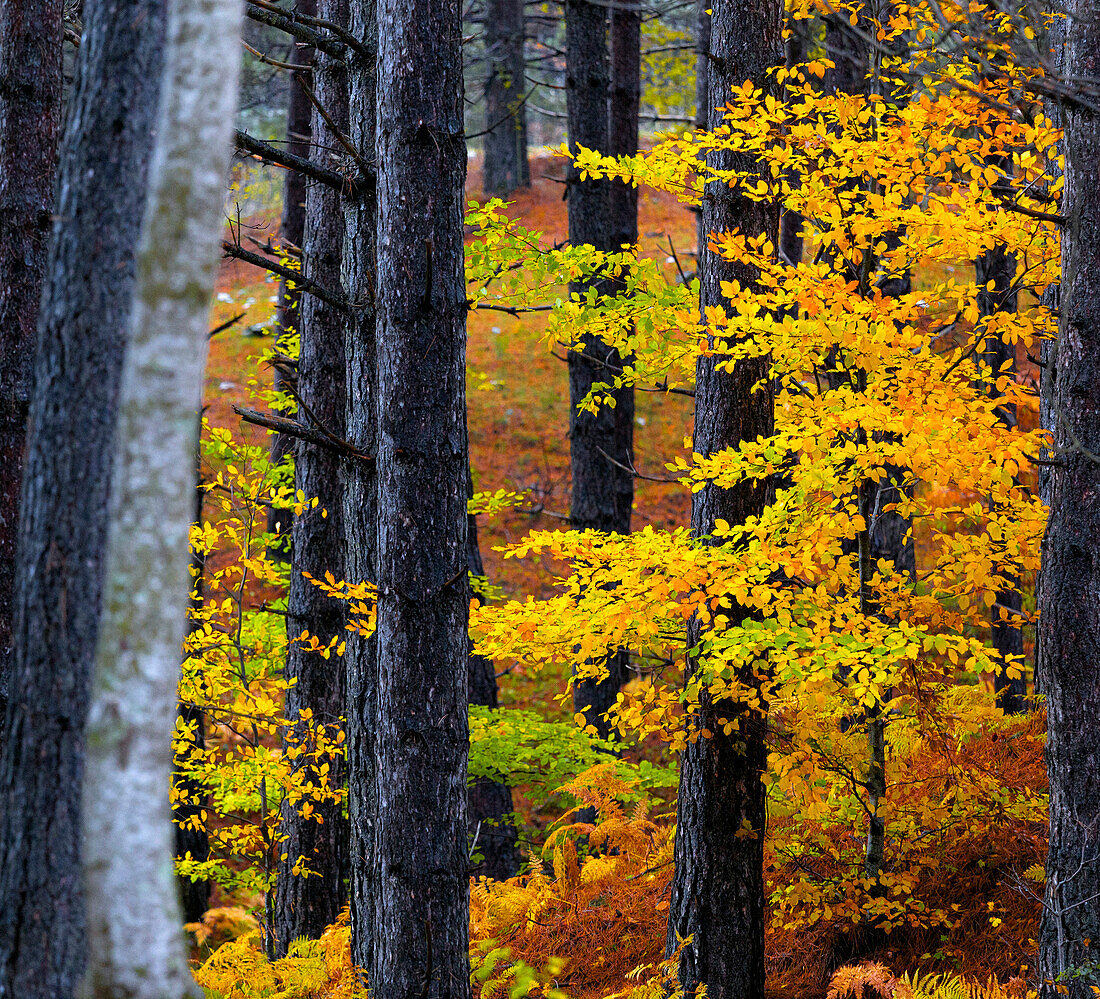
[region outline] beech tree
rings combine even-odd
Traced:
[[[287,628],[288,646],[286,676],[297,681],[286,691],[286,717],[294,724],[284,751],[307,767],[310,731],[321,725],[334,737],[341,728],[346,690],[343,656],[313,651],[301,638],[307,632],[327,649],[333,640],[345,641],[348,605],[317,587],[310,579],[344,578],[344,479],[346,459],[331,450],[298,439],[293,446],[296,491],[312,502],[293,518]],[[276,890],[274,933],[277,953],[282,954],[295,938],[318,938],[336,920],[343,905],[348,862],[347,825],[338,802],[318,803],[313,815],[305,819],[288,799],[283,807],[281,832],[285,835]],[[346,311],[307,293],[300,301],[298,325],[300,340],[296,390],[299,421],[341,439],[345,437]],[[304,276],[327,288],[339,288],[344,222],[340,192],[316,181],[306,184],[301,262]],[[346,63],[318,51],[313,68],[313,90],[329,121],[315,109],[309,133],[318,152],[340,148],[334,129],[347,132],[348,88]],[[333,24],[348,25],[348,0],[321,0],[318,15]],[[340,761],[329,762],[328,781],[339,787],[345,776]],[[307,878],[294,873],[303,864],[311,873]]]
[[[89,960],[81,994],[98,999],[159,999],[164,996],[199,995],[188,969],[182,937],[166,790],[172,768],[171,731],[176,711],[176,686],[190,590],[189,536],[193,515],[195,413],[200,405],[205,369],[208,317],[216,267],[238,79],[240,4],[223,0],[171,0],[161,104],[132,294],[119,399],[104,567],[103,611],[99,629],[87,740],[88,761],[84,795],[83,838]],[[140,898],[140,905],[119,904],[125,898]],[[70,427],[73,448],[80,432]]]
[[[376,815],[375,882],[367,902],[374,914],[366,973],[378,999],[466,999],[469,993],[467,835],[468,686],[465,389],[465,335],[466,295],[463,240],[465,149],[462,100],[461,11],[458,0],[380,0],[378,7],[378,104],[376,145],[378,170],[377,317],[377,514],[376,717],[360,721],[374,728]]]
[[[488,131],[484,141],[483,189],[487,195],[505,195],[517,188],[530,186],[530,170],[527,145],[525,33],[524,0],[486,0],[484,22],[485,42],[489,67],[485,88],[485,111]]]
[[[1092,105],[1075,101],[1064,104],[1062,115],[1065,166],[1061,213],[1064,218],[1059,330],[1049,411],[1054,441],[1049,483],[1049,518],[1043,543],[1039,606],[1040,661],[1037,675],[1046,700],[1048,724],[1046,755],[1050,786],[1050,838],[1039,946],[1040,993],[1044,996],[1067,995],[1074,999],[1089,996],[1100,983],[1100,910],[1094,902],[1100,891],[1100,773],[1096,765],[1100,735],[1094,721],[1100,711],[1100,687],[1096,673],[1100,658],[1100,611],[1095,596],[1100,574],[1100,514],[1095,499],[1100,486],[1100,418],[1095,402],[1100,394],[1100,117]],[[1069,79],[1095,78],[1100,52],[1100,27],[1093,4],[1072,0],[1066,4],[1064,73]]]
[[[146,176],[153,149],[167,14],[160,0],[87,0],[73,105],[59,158],[59,198],[40,315],[21,508],[14,605],[14,653],[0,779],[0,936],[0,994],[25,999],[69,999],[84,966],[85,925],[80,874],[80,806],[84,767],[85,730],[98,625],[116,403],[136,277],[136,254],[146,198]]]
[[[763,777],[767,765],[766,718],[758,708],[715,697],[704,688],[690,728],[701,735],[681,752],[674,871],[666,951],[670,956],[679,950],[679,982],[689,996],[705,986],[710,999],[759,999],[764,993],[764,908],[763,853],[766,818]],[[759,87],[769,87],[768,70],[782,63],[782,3],[777,0],[720,0],[712,6],[708,83],[709,129],[719,128],[733,88],[749,80]],[[694,451],[703,457],[774,432],[773,388],[768,357],[739,360],[731,370],[721,370],[715,357],[701,357],[696,364]],[[778,242],[778,205],[751,201],[723,183],[712,183],[703,200],[702,231],[704,237],[737,229]],[[764,512],[769,492],[762,482],[744,482],[725,490],[712,483],[693,493],[691,527],[700,536],[712,535],[716,523],[739,524]],[[699,246],[700,310],[729,304],[720,286],[731,279],[750,286],[755,277],[752,267],[722,258],[703,238]],[[712,152],[707,167],[722,169],[752,169],[751,157]],[[731,623],[749,617],[749,612],[732,604],[726,612]],[[689,648],[698,641],[703,628],[697,620],[688,627]],[[723,729],[725,718],[738,720],[736,730]],[[750,674],[740,679],[751,687],[755,681]]]
[[[5,221],[5,237],[0,243],[0,442],[0,747],[4,740],[4,712],[12,654],[12,598],[27,417],[33,378],[35,339],[54,193],[54,164],[60,132],[62,77],[62,0],[36,0],[27,4],[0,6],[0,215]]]

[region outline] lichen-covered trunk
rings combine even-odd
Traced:
[[[60,131],[62,91],[62,0],[32,0],[0,7],[0,214],[5,232],[0,242],[0,747],[4,741],[4,713],[12,655],[12,602],[19,517],[19,504],[28,413],[32,386],[36,332],[54,198],[54,167]]]
[[[588,336],[568,357],[570,400],[569,426],[571,481],[571,523],[577,530],[629,533],[633,500],[633,450],[634,396],[629,388],[614,391],[615,406],[601,405],[595,414],[577,409],[595,384],[610,383],[624,364],[618,352],[593,336]],[[607,37],[608,17],[606,5],[588,0],[565,0],[566,51],[566,93],[570,150],[581,146],[607,153],[610,148],[609,108],[610,78]],[[570,165],[567,178],[569,238],[574,245],[589,244],[601,250],[616,249],[611,214],[610,180],[581,180],[578,170]],[[605,737],[609,731],[605,713],[613,705],[627,674],[627,656],[619,651],[605,660],[606,678],[576,680],[573,693],[574,708]],[[597,281],[597,292],[608,295],[613,290],[609,281]],[[582,295],[588,286],[574,282],[571,291]]]
[[[70,999],[84,965],[85,927],[80,868],[80,806],[84,767],[84,738],[99,614],[116,401],[136,276],[136,255],[146,196],[146,176],[154,140],[164,41],[165,9],[160,0],[86,0],[75,95],[59,160],[59,193],[40,316],[21,508],[13,615],[13,656],[0,780],[0,994],[7,999]]]
[[[764,993],[764,907],[763,852],[766,818],[762,777],[767,760],[765,715],[733,700],[714,700],[704,688],[697,713],[689,721],[692,731],[710,730],[712,738],[698,737],[682,754],[667,953],[671,954],[690,936],[680,953],[679,980],[689,996],[704,985],[711,999],[759,999]],[[713,356],[697,362],[694,450],[704,456],[774,432],[774,399],[767,358],[738,363],[731,372],[719,371]],[[725,106],[733,88],[748,80],[768,88],[768,70],[782,62],[782,3],[777,0],[720,0],[712,6],[708,93],[710,107]],[[745,200],[725,185],[711,183],[703,204],[703,233],[737,230],[778,241],[778,207]],[[718,518],[734,525],[762,512],[768,499],[767,486],[746,483],[725,491],[711,485],[693,495],[692,528],[699,536],[709,534]],[[725,304],[720,283],[734,279],[750,286],[757,276],[750,269],[714,255],[704,244],[700,259],[701,308]],[[753,169],[752,159],[715,153],[714,167]],[[739,730],[725,735],[718,718],[737,718]],[[696,620],[689,629],[689,648],[697,642],[702,629]],[[747,613],[733,605],[726,611],[733,625]],[[722,124],[722,112],[711,111],[709,128]],[[740,679],[750,687],[757,682],[750,669]],[[714,341],[721,342],[721,331],[712,331]]]
[[[348,441],[362,454],[375,455],[377,448],[376,419],[376,174],[375,169],[377,10],[376,0],[358,0],[350,5],[350,29],[366,51],[347,54],[349,106],[348,137],[359,154],[366,181],[345,199],[345,228],[342,265],[343,288],[352,307],[346,324],[346,428]],[[352,962],[358,967],[367,967],[374,930],[377,871],[375,836],[377,808],[375,751],[377,675],[374,640],[349,632],[345,656],[349,841],[349,872]],[[350,582],[377,582],[377,505],[374,463],[359,461],[346,464],[344,485],[345,573]]]
[[[466,299],[463,240],[464,186],[466,163],[462,99],[461,10],[458,0],[379,0],[377,154],[378,171],[377,314],[377,566],[376,869],[373,934],[366,971],[376,999],[465,999],[469,995],[467,833],[468,682],[467,455],[465,428],[465,343]]]
[[[1050,789],[1050,833],[1044,904],[1039,937],[1040,995],[1086,999],[1100,983],[1100,821],[1100,657],[1100,504],[1100,466],[1094,457],[1100,452],[1100,115],[1074,104],[1064,108],[1065,183],[1061,210],[1066,220],[1062,254],[1061,310],[1051,412],[1058,463],[1050,471],[1050,515],[1042,549],[1043,567],[1039,598],[1041,647],[1040,676],[1049,719],[1046,752]],[[1072,0],[1067,5],[1065,72],[1072,80],[1100,75],[1100,28],[1093,3]]]
[[[179,660],[190,590],[188,536],[193,517],[195,415],[201,403],[210,299],[214,284],[236,98],[240,4],[224,0],[171,0],[159,115],[120,390],[104,576],[103,603],[88,724],[83,833],[89,960],[81,995],[96,999],[160,999],[200,994],[190,975],[181,934],[167,791],[172,765],[170,734],[175,715]],[[129,897],[141,904],[118,904]]]
[[[326,646],[334,639],[345,641],[348,604],[325,593],[306,578],[323,579],[327,573],[344,580],[344,483],[346,461],[329,451],[299,440],[294,447],[295,490],[319,504],[294,517],[291,532],[291,567],[288,603],[286,677],[296,681],[286,693],[286,715],[292,723],[290,742],[309,749],[313,732],[321,729],[334,741],[344,716],[346,689],[343,656],[306,651],[298,640],[305,631]],[[276,952],[283,955],[294,938],[317,938],[336,920],[343,905],[348,863],[348,828],[341,806],[330,801],[317,803],[313,815],[303,819],[295,806],[284,800],[281,818],[282,845],[276,892],[274,937]],[[346,312],[307,293],[299,305],[300,354],[297,369],[297,392],[302,402],[298,418],[309,425],[315,423],[342,439],[346,433]],[[325,185],[311,182],[306,188],[305,222],[301,244],[303,274],[326,288],[340,288],[344,222],[340,193]],[[348,130],[348,84],[345,64],[319,51],[313,69],[314,93],[342,134]],[[310,129],[318,150],[336,149],[340,145],[324,118],[315,111]],[[323,19],[346,27],[348,23],[348,0],[321,0],[317,10]],[[327,782],[336,789],[346,778],[342,759],[330,759]],[[299,757],[296,765],[312,769],[304,776],[317,782],[320,776],[308,757]],[[295,875],[292,870],[304,856],[310,877]],[[301,710],[308,709],[312,721],[300,722]]]
[[[530,186],[526,104],[525,20],[523,0],[486,0],[484,25],[488,75],[485,87],[485,103],[488,132],[484,140],[483,189],[486,195],[504,195],[518,188]]]

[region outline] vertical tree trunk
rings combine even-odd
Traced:
[[[520,857],[517,848],[517,832],[512,818],[513,800],[511,787],[487,778],[478,778],[468,788],[468,817],[470,841],[484,858],[475,873],[499,880],[514,876],[520,868]],[[468,660],[469,672],[469,703],[496,709],[498,705],[498,687],[493,660],[473,653],[471,641]],[[476,517],[469,515],[467,523],[467,571],[472,576],[485,576],[478,541]],[[469,496],[473,495],[472,477],[468,473],[467,490]]]
[[[286,715],[293,724],[293,741],[307,746],[309,725],[297,721],[303,707],[311,712],[313,726],[324,726],[333,739],[343,717],[346,692],[343,656],[306,652],[297,639],[306,630],[326,645],[334,638],[345,640],[348,604],[329,596],[305,578],[304,573],[321,580],[328,571],[337,579],[344,579],[344,461],[331,452],[300,441],[295,444],[295,489],[320,504],[293,518],[287,628],[289,637],[286,676],[297,681],[286,693]],[[303,819],[288,800],[282,809],[281,832],[285,837],[277,882],[274,931],[276,952],[282,955],[296,937],[319,938],[326,927],[336,921],[344,901],[344,884],[348,863],[348,831],[341,807],[330,802],[317,804],[314,817]],[[316,422],[340,438],[345,436],[346,364],[344,312],[307,293],[299,305],[300,350],[296,390],[303,403],[298,417],[307,424]],[[302,248],[302,273],[326,288],[339,287],[344,224],[340,193],[324,185],[308,184]],[[348,130],[348,84],[345,64],[319,52],[315,55],[314,88],[318,101],[343,134]],[[338,141],[321,115],[315,112],[310,131],[319,150],[338,148]],[[320,0],[320,17],[344,27],[348,24],[348,0]],[[332,760],[327,781],[336,788],[344,782],[342,761]],[[291,872],[301,856],[313,875],[301,878]]]
[[[350,4],[351,31],[369,53],[348,52],[349,138],[358,152],[366,181],[345,201],[345,233],[342,264],[343,288],[352,305],[346,328],[346,392],[347,438],[362,454],[373,455],[377,452],[376,401],[376,237],[377,215],[375,143],[376,124],[376,60],[378,29],[376,0],[357,0]],[[351,923],[351,956],[356,967],[368,967],[374,929],[377,874],[376,824],[377,808],[375,749],[377,674],[374,640],[349,633],[345,655]],[[345,473],[344,506],[346,576],[351,582],[377,582],[377,506],[375,465],[367,462],[348,463]]]
[[[485,98],[488,133],[484,141],[483,189],[486,195],[504,195],[518,188],[531,185],[527,143],[527,116],[524,98],[526,92],[525,31],[524,0],[486,0],[485,27],[489,71],[485,89]]]
[[[90,964],[81,992],[90,999],[157,999],[200,994],[190,975],[182,938],[166,790],[172,769],[171,734],[190,585],[188,539],[193,514],[195,414],[201,404],[210,297],[213,290],[237,89],[240,5],[219,0],[171,0],[166,63],[133,300],[118,410],[101,618],[87,740],[87,779],[84,789],[84,869]],[[141,904],[118,904],[129,897]]]
[[[640,83],[640,51],[641,17],[640,0],[620,0],[611,8],[609,29],[610,49],[610,93],[608,105],[609,123],[608,151],[612,156],[635,156],[638,150]],[[610,244],[613,249],[636,244],[638,237],[638,187],[619,181],[612,181],[609,189]]]
[[[80,865],[80,808],[87,710],[98,625],[116,402],[135,279],[135,260],[146,196],[145,179],[154,141],[166,13],[160,0],[87,0],[76,91],[59,163],[59,197],[41,311],[21,510],[14,605],[14,656],[0,779],[0,946],[0,995],[21,999],[69,999],[84,963],[85,935]]]
[[[62,86],[62,0],[33,0],[20,4],[5,4],[0,10],[0,218],[4,218],[4,236],[0,243],[0,748],[4,741],[4,714],[12,657],[12,606],[21,483],[28,412],[32,386],[36,333],[54,194],[54,165],[60,130]]]
[[[1072,999],[1085,999],[1100,982],[1100,910],[1095,901],[1100,889],[1100,733],[1094,720],[1100,715],[1100,605],[1095,597],[1100,583],[1100,466],[1094,458],[1100,451],[1100,213],[1100,116],[1079,106],[1067,105],[1064,110],[1065,184],[1061,212],[1066,219],[1062,249],[1061,316],[1051,411],[1059,462],[1050,472],[1050,517],[1043,545],[1043,569],[1040,591],[1041,677],[1048,710],[1047,764],[1050,783],[1050,834],[1044,907],[1039,938],[1040,995],[1052,997],[1063,991]],[[1072,0],[1067,5],[1065,72],[1069,78],[1094,78],[1100,68],[1100,28],[1093,3]]]
[[[711,0],[697,0],[695,41],[696,49],[696,101],[695,128],[703,130],[708,128],[712,109],[709,106],[710,97],[709,90],[709,62],[711,38]]]
[[[461,12],[458,0],[380,0],[378,65],[377,424],[378,557],[376,786],[378,803],[375,920],[367,974],[376,999],[466,999],[469,993],[467,835],[468,680],[466,511],[464,193],[466,160],[462,99]]]
[[[782,259],[792,266],[796,266],[802,261],[803,251],[803,239],[800,232],[805,221],[799,212],[787,209],[783,211],[781,217],[780,251]],[[788,69],[806,61],[807,21],[788,17],[787,26],[789,33],[785,47],[785,61]]]
[[[576,529],[629,533],[633,499],[633,447],[634,391],[622,388],[614,392],[615,406],[602,405],[595,414],[577,409],[594,384],[611,382],[624,364],[618,352],[590,335],[568,358],[570,397],[570,458],[572,482],[571,521]],[[609,117],[610,97],[606,5],[588,0],[565,0],[567,68],[566,73],[567,108],[570,149],[575,151],[578,145],[604,152],[610,151]],[[616,250],[611,212],[611,183],[607,180],[581,180],[577,168],[570,166],[567,181],[570,243],[590,244],[600,250]],[[603,680],[583,679],[574,684],[574,709],[605,738],[610,730],[604,713],[613,705],[627,674],[627,656],[616,652],[605,662],[608,674]],[[610,281],[597,281],[596,287],[599,294],[613,293]],[[583,295],[587,286],[574,283],[570,290]]]
[[[978,301],[981,316],[991,316],[998,312],[1016,312],[1017,296],[1013,288],[1016,269],[1016,258],[1006,253],[1003,246],[998,246],[976,258],[975,267],[979,290]],[[992,636],[994,648],[1003,655],[1023,656],[1023,635],[1019,620],[1022,613],[1022,595],[1017,588],[998,593],[992,612]],[[1005,714],[1019,714],[1026,710],[1026,680],[1023,676],[1013,679],[999,672],[994,680],[998,703]],[[990,367],[993,381],[999,373],[1016,374],[1015,345],[1005,343],[997,336],[988,336],[985,340],[981,356],[983,362]],[[1010,404],[1000,410],[1001,421],[1008,427],[1016,426],[1016,407]],[[987,391],[996,395],[995,384],[990,384]],[[995,286],[990,290],[985,287],[991,280]]]
[[[687,996],[705,986],[711,999],[760,999],[764,990],[764,921],[763,847],[766,819],[762,776],[767,760],[765,716],[739,703],[715,700],[703,690],[697,715],[689,721],[692,731],[711,730],[713,738],[700,737],[682,752],[673,881],[667,945],[669,955],[689,936],[693,939],[680,952],[679,978]],[[697,364],[694,450],[704,456],[774,432],[773,392],[768,358],[738,363],[731,372],[718,371],[715,358],[701,358]],[[721,0],[713,5],[708,104],[716,109],[729,101],[732,87],[748,80],[767,87],[769,70],[783,61],[781,0]],[[703,205],[703,233],[737,230],[778,240],[778,207],[746,200],[724,185],[710,184]],[[768,488],[748,482],[726,491],[710,485],[693,495],[692,528],[699,535],[709,534],[718,518],[735,525],[764,510]],[[757,276],[749,269],[714,255],[704,242],[700,260],[701,308],[725,304],[720,282],[734,280],[750,285]],[[753,169],[751,158],[714,153],[713,167]],[[726,736],[718,718],[737,718],[740,729]],[[727,611],[733,625],[747,613],[733,605]],[[701,629],[696,620],[689,630],[689,647],[698,640]],[[715,110],[708,121],[711,129],[723,124],[722,112]],[[752,671],[741,680],[753,685]]]
[[[280,227],[280,244],[287,250],[301,251],[304,239],[307,188],[305,176],[293,170],[284,170],[283,209]],[[305,158],[310,158],[313,141],[311,130],[312,106],[303,87],[296,78],[290,78],[284,148],[290,153]],[[290,287],[284,277],[280,280],[276,319],[276,342],[281,344],[299,330],[301,315],[301,291]],[[282,560],[289,558],[286,546],[293,516],[290,510],[271,507],[268,514],[268,530],[281,536],[273,554]],[[271,444],[272,462],[282,461],[291,449],[293,443],[286,435],[274,434]],[[292,49],[291,63],[311,67],[315,57],[312,47],[299,44]],[[301,14],[316,15],[318,0],[297,0],[295,7]],[[274,371],[274,389],[284,389],[284,374],[279,366]],[[301,74],[302,82],[312,86],[312,72],[308,70]]]

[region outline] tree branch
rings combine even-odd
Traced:
[[[267,414],[234,405],[232,410],[246,422],[290,436],[329,450],[341,456],[371,463],[375,461],[374,456],[359,451],[348,442],[301,424],[297,421],[271,414]]]
[[[298,172],[342,193],[355,194],[364,185],[366,180],[363,176],[349,177],[320,165],[309,159],[278,148],[244,132],[237,130],[235,139],[238,150],[258,157],[265,162]]]
[[[334,294],[299,272],[255,253],[245,250],[238,245],[223,239],[222,248],[225,255],[249,263],[294,282],[304,291],[311,294],[330,305],[343,311],[348,311],[352,307],[347,300]]]

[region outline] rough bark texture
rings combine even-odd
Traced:
[[[378,0],[378,30],[377,457],[377,726],[375,737],[377,814],[375,924],[366,973],[376,999],[465,999],[470,989],[469,927],[470,889],[466,871],[466,761],[471,733],[467,711],[466,619],[470,609],[466,577],[465,282],[462,239],[466,154],[462,120],[462,20],[459,0]]]
[[[4,221],[4,236],[0,243],[0,747],[4,740],[3,718],[12,656],[12,596],[19,517],[19,504],[28,411],[32,385],[36,332],[54,195],[54,166],[60,132],[62,92],[62,0],[34,0],[0,7],[0,216]]]
[[[379,0],[378,32],[377,456],[378,541],[376,794],[378,803],[375,918],[367,975],[376,999],[465,999],[469,995],[467,836],[468,678],[466,513],[464,199],[466,159],[462,101],[461,14],[459,0]]]
[[[640,0],[622,0],[610,10],[609,36],[610,44],[610,93],[608,106],[609,122],[609,153],[618,156],[635,156],[638,150],[640,87],[640,43],[641,25]],[[619,181],[612,181],[609,190],[610,238],[612,248],[636,244],[638,237],[638,187]]]
[[[295,489],[320,502],[293,519],[287,630],[289,641],[285,676],[296,681],[286,694],[286,716],[294,722],[293,742],[309,746],[309,725],[296,723],[301,709],[309,708],[314,726],[325,726],[332,738],[341,727],[346,693],[343,657],[306,652],[296,640],[306,630],[326,645],[334,638],[345,640],[348,603],[327,595],[302,574],[323,580],[326,572],[344,580],[344,460],[330,451],[298,440],[295,444]],[[325,802],[316,807],[317,818],[302,819],[296,808],[284,802],[280,831],[285,835],[276,892],[274,939],[277,953],[284,954],[291,941],[300,937],[317,938],[338,916],[344,902],[344,882],[348,866],[348,827],[340,806]],[[317,424],[341,439],[345,437],[346,313],[311,295],[304,295],[299,308],[300,353],[297,371],[297,391],[302,403],[298,419],[310,425]],[[343,209],[339,192],[313,181],[307,188],[302,264],[305,276],[328,288],[339,288],[344,230]],[[315,95],[342,133],[348,130],[348,83],[345,65],[322,53],[316,54],[313,74]],[[322,0],[318,13],[330,23],[348,25],[348,0]],[[326,121],[315,112],[310,131],[320,150],[339,146]],[[338,788],[346,778],[341,760],[332,760],[328,783]],[[291,870],[302,856],[312,874],[308,877],[295,876]]]
[[[764,914],[763,847],[766,820],[762,773],[766,765],[766,718],[732,701],[715,701],[704,693],[692,729],[710,728],[714,736],[690,743],[682,756],[675,853],[667,948],[671,955],[688,935],[693,939],[681,952],[678,978],[689,996],[704,984],[711,999],[758,999],[764,992]],[[694,451],[706,455],[773,432],[773,389],[767,359],[738,364],[731,373],[717,371],[714,358],[701,358],[697,365]],[[708,104],[715,108],[726,103],[732,87],[748,79],[766,88],[768,69],[782,62],[782,3],[777,0],[721,0],[713,5]],[[712,184],[703,205],[704,233],[738,230],[778,239],[778,207],[750,202],[724,186]],[[709,486],[693,496],[692,527],[700,536],[709,532],[719,517],[734,525],[764,510],[768,489],[747,484],[726,491]],[[704,249],[700,259],[701,307],[723,304],[720,282],[734,279],[751,284],[755,274]],[[714,166],[752,169],[753,163],[724,152]],[[724,736],[718,718],[738,718],[740,730]],[[689,644],[694,644],[701,631],[696,621],[689,631]],[[738,607],[727,610],[733,623],[745,614]],[[722,113],[711,112],[711,129],[722,123]]]
[[[1039,940],[1040,995],[1055,996],[1062,989],[1072,999],[1085,999],[1100,982],[1100,909],[1095,900],[1100,890],[1100,731],[1095,722],[1100,710],[1100,604],[1095,596],[1100,585],[1100,465],[1096,457],[1100,452],[1100,116],[1074,105],[1064,108],[1065,185],[1061,210],[1066,219],[1062,252],[1061,315],[1051,410],[1058,464],[1050,472],[1050,516],[1043,545],[1043,570],[1040,589],[1041,682],[1048,713],[1047,764],[1050,783],[1050,834],[1044,905]],[[1100,74],[1100,26],[1092,3],[1074,0],[1067,4],[1065,71],[1070,78],[1093,78]]]
[[[152,151],[164,40],[165,10],[160,0],[87,0],[76,91],[59,164],[58,224],[53,235],[41,313],[21,512],[14,609],[14,657],[0,780],[0,948],[0,995],[17,999],[68,999],[84,965],[85,928],[80,871],[80,813],[85,727],[99,614],[116,401],[135,278],[135,260],[146,195],[145,177]]]
[[[610,382],[624,365],[619,353],[594,337],[587,337],[579,350],[568,353],[570,400],[570,457],[572,484],[571,521],[575,529],[629,533],[633,499],[633,448],[634,402],[632,389],[616,390],[614,408],[603,404],[595,414],[577,408],[595,384]],[[610,149],[609,109],[610,89],[606,5],[585,0],[566,0],[566,93],[570,149],[581,146],[606,152]],[[601,250],[615,249],[609,180],[580,180],[579,171],[571,166],[567,177],[569,238],[574,245],[589,244]],[[574,684],[574,708],[605,737],[609,730],[604,714],[614,702],[627,674],[627,656],[617,652],[606,661],[608,674],[603,680],[582,680]],[[610,282],[597,282],[598,293],[611,294]],[[570,291],[583,294],[587,286],[573,284]]]
[[[169,735],[175,716],[179,660],[190,590],[188,537],[193,515],[195,413],[201,404],[210,299],[214,286],[239,69],[238,37],[241,5],[223,0],[171,0],[166,63],[137,272],[118,410],[101,618],[88,723],[83,837],[89,961],[80,995],[93,999],[159,999],[202,994],[189,973],[175,877],[167,789],[173,762]],[[129,897],[141,904],[118,904]]]
[[[468,788],[468,818],[470,839],[473,849],[484,857],[473,873],[502,880],[518,873],[521,859],[517,846],[517,833],[512,816],[514,808],[511,787],[487,778],[477,778]],[[469,703],[496,709],[498,705],[498,689],[493,660],[472,653],[472,641],[468,658],[469,676]],[[484,568],[479,548],[476,517],[468,515],[467,530],[467,570],[473,576],[484,577]],[[473,496],[472,478],[468,478],[468,495]]]
[[[978,257],[975,262],[976,278],[979,289],[978,302],[980,315],[991,316],[998,312],[1016,312],[1017,296],[1012,287],[1016,271],[1015,257],[1005,253],[1003,246],[998,246]],[[992,610],[992,636],[994,648],[1003,655],[1023,656],[1023,633],[1019,622],[1022,611],[1022,593],[1016,588],[997,593],[996,604],[1007,609],[1004,615],[996,605]],[[999,672],[994,679],[998,703],[1005,714],[1017,714],[1026,711],[1026,677],[1011,678]],[[998,337],[989,335],[984,342],[981,359],[991,370],[993,377],[1002,372],[1014,376],[1016,372],[1016,349],[1014,344],[1006,344]],[[1008,427],[1016,426],[1016,406],[1007,404],[999,412],[1001,420]],[[991,384],[987,387],[991,394],[996,394],[995,386]],[[991,281],[995,284],[991,291],[985,287]]]
[[[301,249],[304,240],[307,186],[306,178],[299,171],[284,169],[283,208],[279,234],[282,246]],[[284,149],[289,153],[307,159],[311,157],[311,117],[313,109],[304,89],[295,79],[291,79],[288,91]],[[281,340],[299,330],[302,298],[300,288],[290,288],[285,278],[280,281],[276,318],[276,336]],[[268,514],[269,530],[281,536],[274,553],[280,558],[287,558],[286,535],[291,529],[292,511],[272,507]],[[294,442],[284,434],[277,434],[272,437],[271,456],[274,462],[282,461],[291,450]],[[296,65],[311,66],[315,58],[313,47],[297,44],[290,62]],[[302,14],[317,15],[318,0],[296,0],[295,9]],[[284,376],[279,368],[274,368],[274,389],[284,389]],[[312,72],[301,73],[303,82],[312,87]]]
[[[803,239],[800,232],[805,221],[799,212],[792,210],[783,210],[781,217],[780,252],[783,259],[791,265],[797,265],[802,262],[803,250]],[[789,33],[785,47],[785,61],[788,68],[798,65],[806,61],[808,21],[789,18],[787,22]]]
[[[868,46],[853,29],[847,11],[839,14],[830,14],[825,16],[825,45],[827,58],[834,62],[834,67],[826,70],[825,86],[826,92],[840,92],[852,94],[868,93],[869,81]],[[866,20],[862,16],[855,27],[861,31],[866,31]]]
[[[376,454],[376,365],[375,332],[376,212],[375,157],[377,6],[374,0],[357,0],[350,8],[351,29],[370,54],[348,53],[349,137],[363,160],[367,181],[345,200],[345,231],[342,266],[344,290],[353,306],[346,328],[346,390],[347,438],[362,454]],[[375,818],[377,814],[374,751],[377,680],[374,641],[349,633],[345,652],[348,788],[352,961],[359,967],[367,967],[375,921],[376,875]],[[344,497],[346,574],[349,582],[377,581],[375,467],[367,462],[352,462],[346,467]]]
[[[485,88],[485,101],[488,132],[484,140],[483,188],[487,195],[502,195],[530,184],[525,96],[527,88],[525,76],[525,24],[523,0],[487,0],[485,11],[485,40],[489,70]]]

